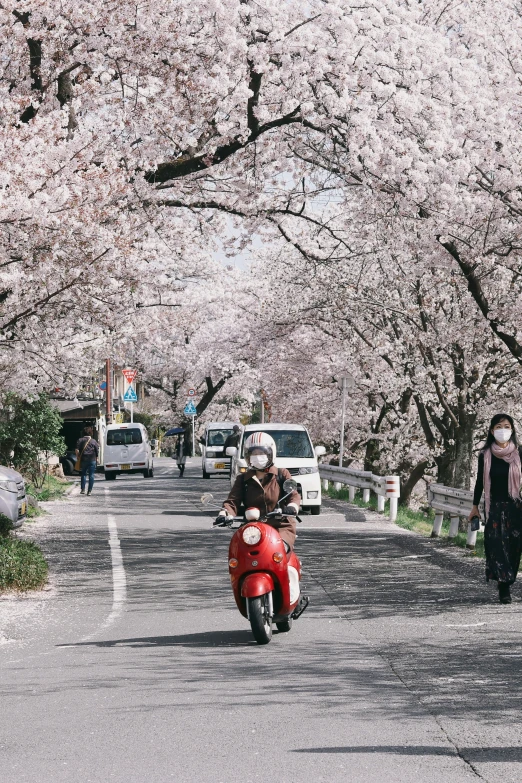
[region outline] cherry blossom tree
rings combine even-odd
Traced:
[[[318,435],[333,442],[332,431],[321,431],[321,403],[334,397],[332,377],[350,367],[357,380],[356,433],[366,464],[376,465],[392,455],[405,476],[417,476],[435,459],[445,481],[467,482],[473,428],[493,403],[514,385],[513,373],[522,360],[520,325],[520,8],[515,0],[471,0],[466,3],[371,0],[362,7],[345,0],[276,3],[272,0],[160,0],[154,3],[77,2],[70,7],[39,0],[8,0],[0,5],[0,98],[3,110],[0,121],[0,383],[29,392],[41,384],[72,385],[88,366],[95,366],[105,351],[138,362],[148,382],[179,412],[186,382],[201,388],[201,413],[230,407],[229,400],[248,400],[262,385],[280,416],[299,410]],[[235,276],[216,269],[215,254],[242,252],[254,235],[261,247],[248,274]],[[424,435],[410,447],[412,425]],[[450,474],[450,464],[466,465],[461,475]],[[317,373],[306,368],[320,354]]]

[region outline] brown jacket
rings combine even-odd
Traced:
[[[231,515],[236,516],[240,511],[244,499],[246,504],[245,508],[252,507],[259,508],[262,516],[266,513],[270,513],[277,507],[281,492],[278,477],[278,469],[272,465],[259,483],[254,470],[249,470],[243,474],[238,475],[223,508]],[[284,517],[280,519],[270,519],[267,523],[279,530],[280,537],[293,549],[296,536],[296,517]],[[295,490],[284,502],[284,506],[292,502],[299,508],[300,504],[300,494]],[[291,479],[289,471],[281,468],[281,474],[284,480]]]

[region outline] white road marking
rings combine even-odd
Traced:
[[[108,514],[109,544],[111,551],[113,579],[113,601],[112,610],[106,622],[106,625],[114,614],[119,615],[126,600],[127,594],[127,585],[126,576],[118,533],[116,521],[113,515]]]
[[[113,593],[112,607],[110,613],[102,624],[98,627],[96,631],[81,639],[81,642],[87,641],[91,639],[101,631],[105,630],[117,620],[123,611],[127,596],[127,583],[125,570],[116,521],[112,514],[107,514],[107,521],[109,533],[109,545],[111,553],[112,569]],[[109,489],[104,487],[105,496],[107,503],[109,498]]]

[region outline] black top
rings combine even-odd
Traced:
[[[229,447],[233,447],[238,448],[241,432],[234,432],[229,435],[225,441],[224,448],[225,456],[226,454],[226,449]]]
[[[99,443],[91,437],[89,440],[89,436],[84,436],[79,439],[76,445],[76,448],[81,455],[81,462],[89,462],[94,461],[97,459],[99,452]]]
[[[491,500],[500,501],[506,501],[510,499],[508,487],[509,463],[493,454],[492,455],[490,475],[491,481]],[[484,487],[484,455],[482,451],[479,456],[478,465],[478,472],[474,492],[473,501],[474,505],[478,505],[482,495]],[[522,448],[519,446],[519,452],[522,460]]]

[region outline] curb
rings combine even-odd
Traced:
[[[76,489],[79,485],[79,479],[76,479],[68,482],[69,484],[68,488],[65,490],[64,497],[67,497],[74,493],[75,487]]]

